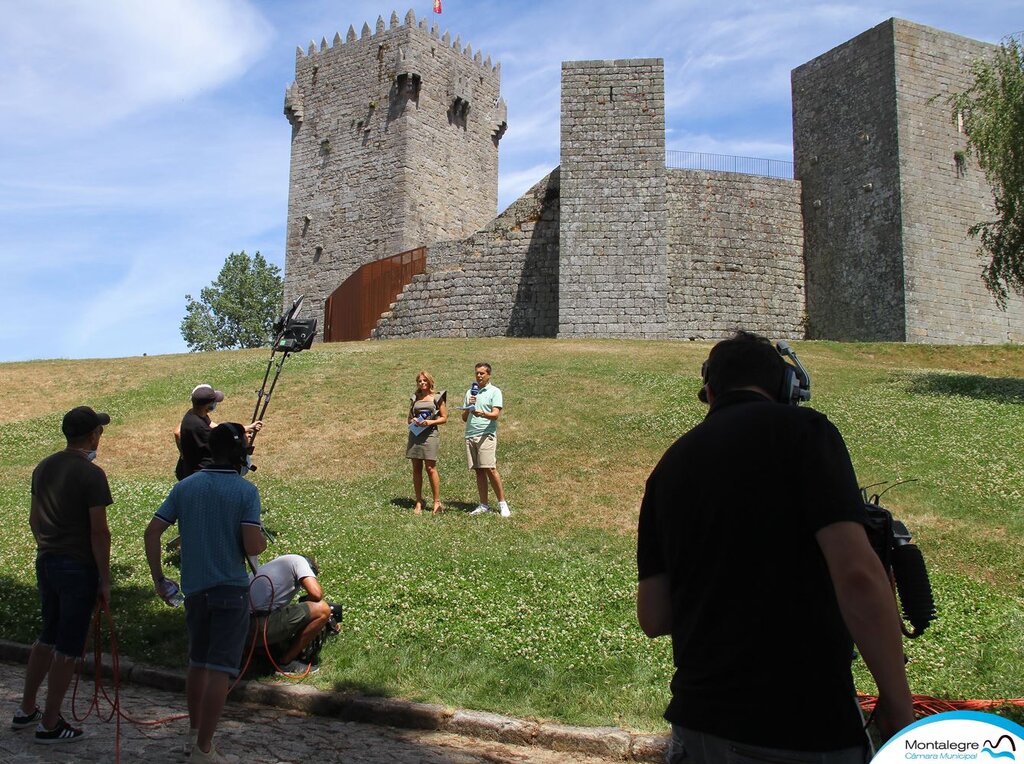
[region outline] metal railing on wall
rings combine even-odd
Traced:
[[[684,169],[729,172],[785,179],[794,179],[794,162],[780,160],[735,156],[696,152],[668,150],[666,154],[666,167],[673,169]]]
[[[362,265],[329,296],[325,305],[324,342],[364,340],[369,338],[372,330],[381,316],[411,281],[414,275],[425,273],[426,266],[426,248],[421,247]]]

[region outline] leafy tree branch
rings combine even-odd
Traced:
[[[1021,35],[1007,37],[994,55],[975,60],[970,68],[974,83],[967,89],[950,97],[954,123],[961,122],[968,141],[968,153],[973,154],[994,192],[996,218],[979,222],[969,229],[969,235],[979,237],[982,250],[990,259],[982,274],[986,286],[1004,310],[1010,291],[1024,296],[1024,52]]]
[[[229,254],[218,276],[209,286],[202,289],[198,300],[186,294],[186,314],[180,326],[182,336],[191,351],[260,347],[270,341],[272,324],[279,314],[283,298],[283,283],[279,267],[268,263],[258,251],[251,257],[244,251]]]

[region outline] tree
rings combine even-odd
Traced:
[[[229,254],[218,276],[209,286],[201,289],[199,301],[186,294],[186,315],[180,325],[182,336],[192,351],[258,347],[270,342],[272,325],[279,315],[283,298],[283,281],[278,267],[267,262],[258,251],[251,258],[243,251]]]
[[[980,236],[981,248],[991,259],[983,271],[983,281],[1003,309],[1010,291],[1024,295],[1024,51],[1021,38],[1007,37],[993,56],[975,60],[970,68],[974,82],[966,91],[950,96],[954,121],[961,121],[968,141],[968,152],[976,155],[979,165],[994,191],[996,219],[977,223],[969,229],[970,236]]]

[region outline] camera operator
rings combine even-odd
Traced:
[[[322,589],[317,579],[318,570],[313,560],[297,554],[288,554],[277,557],[258,567],[250,588],[250,600],[256,631],[257,646],[265,643],[281,673],[300,674],[306,671],[308,665],[297,660],[300,653],[326,628],[331,617],[331,607],[323,598]],[[290,602],[300,587],[305,591],[305,600],[294,603]],[[313,664],[308,667],[310,672],[316,672],[320,666]]]
[[[638,524],[638,621],[649,638],[671,634],[675,672],[665,718],[672,723],[673,738],[667,761],[722,762],[746,756],[756,760],[863,764],[868,744],[856,700],[850,665],[854,641],[878,685],[880,698],[876,713],[880,733],[887,737],[914,721],[904,663],[899,618],[888,578],[864,531],[866,516],[849,454],[838,430],[820,412],[791,405],[787,382],[792,370],[766,339],[743,331],[713,347],[702,372],[705,384],[700,397],[711,405],[707,417],[670,447],[648,479]]]
[[[212,421],[210,415],[225,397],[223,391],[215,390],[210,384],[200,384],[193,389],[191,395],[192,408],[186,412],[181,422],[173,433],[179,456],[175,471],[176,478],[180,480],[212,464],[212,457],[209,446],[210,433],[216,425]],[[251,445],[253,435],[262,428],[262,421],[256,421],[244,428]]]

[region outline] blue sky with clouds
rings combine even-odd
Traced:
[[[432,0],[395,5],[363,0],[31,0],[0,0],[0,227],[0,264],[8,319],[0,324],[0,361],[174,353],[186,350],[179,331],[186,295],[211,283],[230,251],[260,252],[283,269],[290,128],[282,113],[284,90],[294,77],[295,48],[341,33],[411,9],[502,64],[502,91],[509,108],[509,127],[500,147],[499,208],[503,208],[559,162],[559,79],[562,60],[658,57],[665,59],[667,148],[791,160],[790,70],[893,15],[992,43],[1024,27],[1024,0],[854,2],[621,0],[445,0],[441,16],[432,13]]]

